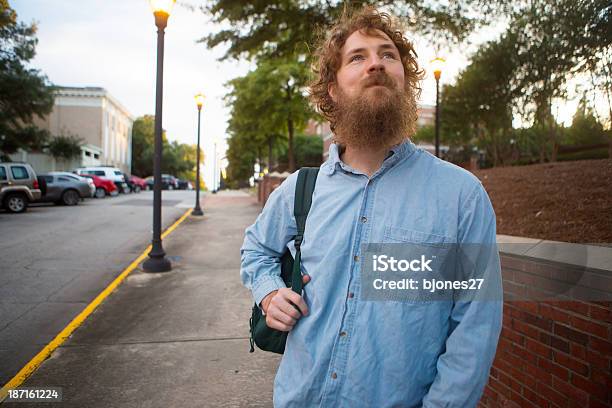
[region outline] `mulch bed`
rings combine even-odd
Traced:
[[[497,221],[497,233],[509,235],[577,243],[595,243],[612,247],[612,159],[603,159],[539,164],[524,166],[502,167],[474,171],[475,175],[480,179],[489,195],[496,213]]]

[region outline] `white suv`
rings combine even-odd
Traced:
[[[130,191],[122,171],[115,167],[92,167],[78,168],[73,171],[79,175],[87,174],[88,175],[94,175],[114,182],[118,188],[120,192],[125,192]]]

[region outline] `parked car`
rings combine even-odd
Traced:
[[[129,179],[133,186],[133,191],[138,193],[139,192],[146,189],[146,180],[133,175],[129,177]]]
[[[82,176],[92,180],[96,188],[95,195],[96,198],[103,198],[108,195],[115,196],[119,193],[117,187],[114,182],[94,175],[87,174]]]
[[[181,190],[193,190],[194,188],[192,183],[188,180],[182,179],[178,179],[178,188]]]
[[[96,190],[96,188],[92,179],[86,178],[76,174],[75,173],[65,172],[53,171],[55,172],[50,172],[47,174],[52,175],[60,175],[65,176],[72,179],[76,181],[82,181],[87,182],[90,188],[90,197],[93,198],[95,194]]]
[[[73,171],[79,175],[89,174],[98,176],[112,181],[117,185],[118,191],[122,193],[126,193],[130,192],[130,191],[122,171],[116,167],[103,166],[93,167],[78,168]]]
[[[179,188],[178,179],[173,176],[165,174],[163,174],[161,179],[162,183],[162,190],[175,190]],[[146,183],[146,190],[152,190],[154,183],[154,176],[150,176],[145,179]]]
[[[41,182],[31,166],[26,163],[6,162],[0,164],[0,204],[8,211],[14,213],[26,212],[29,203],[40,200],[43,193],[41,187]]]
[[[43,202],[52,202],[56,204],[73,205],[77,205],[81,200],[90,196],[90,189],[89,184],[85,181],[78,181],[64,175],[44,174],[40,176],[46,181],[46,193],[41,200]]]

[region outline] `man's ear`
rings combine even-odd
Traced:
[[[336,95],[336,83],[332,83],[334,82],[328,84],[328,93],[330,96],[333,102],[335,103],[337,102]]]

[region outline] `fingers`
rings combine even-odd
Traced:
[[[307,307],[302,297],[288,288],[281,288],[278,292],[270,301],[266,312],[266,324],[271,328],[283,331],[290,331],[301,316],[308,313]]]

